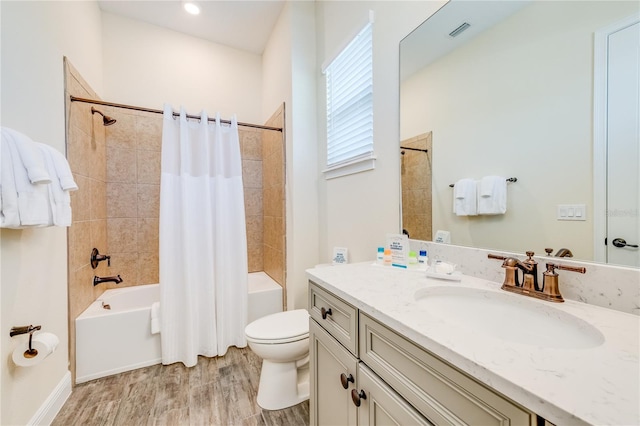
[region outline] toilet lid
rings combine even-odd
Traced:
[[[246,337],[253,340],[270,341],[288,340],[309,334],[309,315],[305,308],[296,310],[281,312],[265,316],[254,321],[245,328]]]

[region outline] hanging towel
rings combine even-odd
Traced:
[[[160,303],[158,302],[154,302],[151,307],[151,334],[156,334],[160,333]]]
[[[48,186],[50,178],[46,168],[42,154],[33,141],[23,135],[3,127],[2,132],[2,190],[2,222],[0,226],[8,228],[17,228],[37,226],[47,226],[52,223]],[[23,160],[26,160],[37,173],[41,183],[33,184]],[[22,156],[20,151],[29,153]],[[29,149],[21,149],[28,145]]]
[[[48,185],[50,206],[52,214],[52,225],[67,227],[72,225],[72,217],[69,191],[79,189],[73,179],[68,163],[65,158],[60,152],[48,145],[36,143],[46,161],[47,168],[52,178],[52,183]]]
[[[13,168],[13,161],[8,138],[3,131],[0,143],[0,193],[1,197],[0,210],[0,227],[7,228],[20,228],[20,219],[18,211],[18,196],[15,182],[15,178]]]
[[[506,178],[501,176],[486,176],[481,179],[477,202],[478,206],[478,214],[485,215],[492,215],[503,214],[506,212],[507,202],[507,185]]]
[[[79,189],[74,179],[69,164],[65,156],[57,150],[47,145],[43,145],[47,148],[53,162],[54,168],[61,187],[63,191],[74,191]]]
[[[453,201],[453,212],[459,216],[473,216],[477,215],[477,183],[474,179],[464,178],[455,183],[453,191],[454,192]]]
[[[27,136],[15,130],[3,126],[1,130],[3,136],[12,140],[15,146],[17,153],[22,165],[25,169],[30,183],[35,184],[43,184],[51,182],[51,177],[47,170],[44,159],[40,151],[32,140]]]

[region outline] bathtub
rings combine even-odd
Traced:
[[[151,305],[160,299],[160,289],[159,284],[146,285],[107,290],[82,313],[75,319],[76,331],[76,384],[123,372],[160,363],[161,359],[161,351],[160,334],[151,334],[150,327]],[[282,311],[282,287],[263,272],[249,273],[248,286],[248,318],[249,322],[265,315]],[[109,305],[111,309],[103,309],[103,303]]]

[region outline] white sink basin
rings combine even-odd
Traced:
[[[595,328],[585,321],[568,313],[556,308],[548,302],[539,301],[523,296],[497,291],[460,287],[437,286],[418,290],[413,297],[424,308],[427,314],[444,320],[451,325],[464,328],[468,331],[480,333],[518,343],[560,349],[584,349],[599,346],[604,342],[604,336]]]

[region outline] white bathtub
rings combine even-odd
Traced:
[[[151,304],[160,299],[160,291],[159,284],[146,285],[107,290],[80,315],[76,319],[76,384],[107,376],[160,363],[161,359],[160,334],[151,334],[150,329]],[[249,322],[265,315],[282,311],[282,287],[274,281],[264,272],[249,273],[248,288],[248,318]],[[103,309],[103,303],[108,304],[111,309]]]

